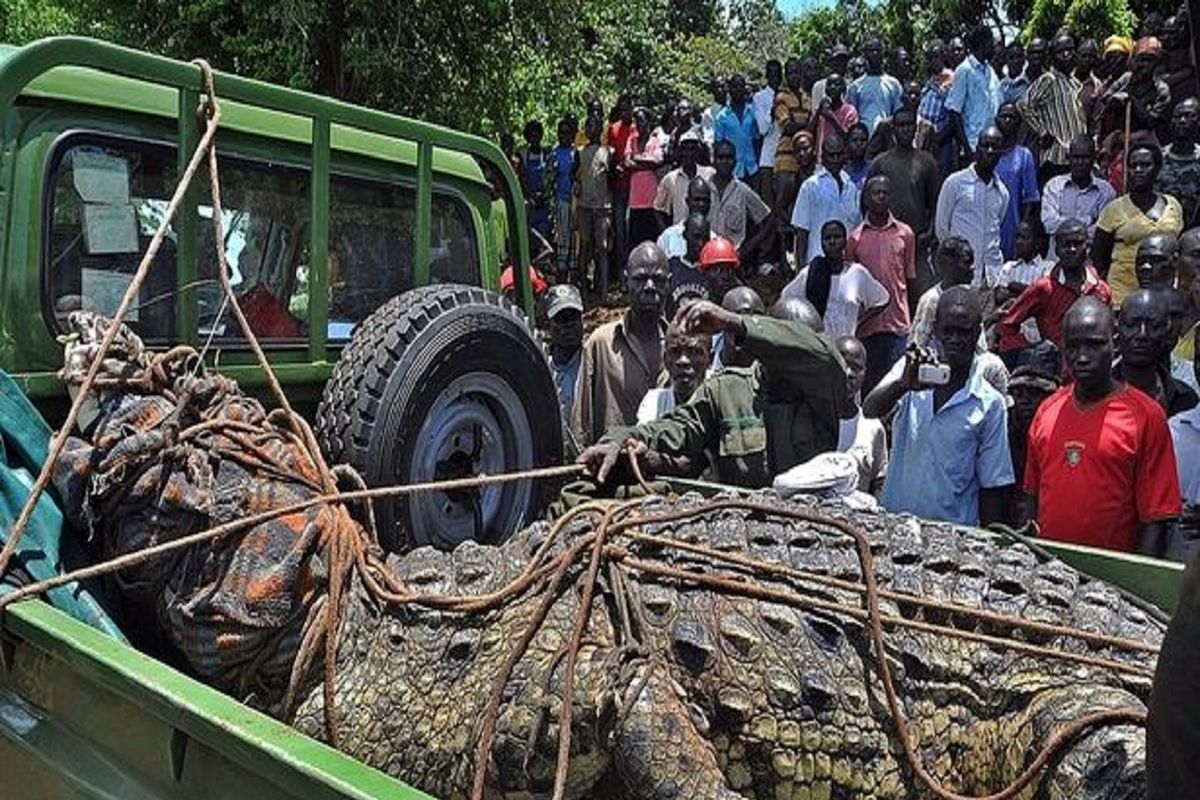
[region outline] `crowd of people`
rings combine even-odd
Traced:
[[[608,114],[594,97],[581,124],[569,115],[557,124],[557,147],[543,147],[541,123],[526,124],[522,148],[505,143],[525,191],[531,226],[556,249],[542,307],[560,401],[580,459],[601,482],[620,479],[630,454],[649,475],[699,477],[745,487],[801,486],[871,495],[883,508],[964,525],[1037,522],[1040,536],[1058,540],[1183,559],[1200,534],[1200,106],[1187,6],[1168,18],[1147,14],[1135,38],[1077,39],[1068,31],[999,49],[989,27],[924,45],[924,78],[916,78],[910,54],[871,37],[858,55],[839,45],[826,55],[767,61],[761,87],[739,74],[713,80],[707,107],[681,98],[662,115],[621,96]],[[584,337],[584,311],[592,303],[628,308]]]

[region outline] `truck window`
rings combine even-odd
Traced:
[[[80,137],[56,152],[48,182],[49,206],[44,250],[44,311],[57,330],[62,330],[68,313],[77,310],[92,310],[109,315],[114,314],[151,240],[177,181],[174,148],[144,143],[112,143],[94,138]],[[165,239],[126,322],[147,341],[170,340],[174,334],[177,237],[172,228]]]
[[[468,207],[461,201],[450,196],[434,194],[432,201],[431,224],[432,241],[431,246],[431,281],[435,283],[455,283],[478,285],[480,281],[478,246],[475,234],[475,226]]]
[[[287,166],[220,157],[220,171],[224,252],[230,268],[231,283],[239,304],[257,338],[267,341],[301,340],[307,336],[310,190],[308,172]],[[219,265],[214,246],[210,187],[206,174],[198,177],[201,185],[198,214],[199,335],[228,340],[243,338],[235,319],[223,302],[224,297],[219,281]]]
[[[388,300],[414,286],[415,191],[412,187],[335,175],[331,180],[329,261],[329,316],[328,337],[331,342],[345,341],[350,338],[353,327]]]
[[[61,331],[69,312],[83,308],[113,315],[167,207],[176,183],[176,155],[174,146],[80,133],[58,147],[50,164],[50,199],[44,299],[48,319]],[[309,319],[310,174],[304,169],[221,155],[224,250],[239,303],[257,336],[267,342],[300,342],[307,336]],[[349,340],[354,326],[391,298],[414,287],[415,189],[410,185],[334,175],[331,180],[328,339],[335,344]],[[434,193],[431,212],[431,281],[479,285],[480,271],[477,233],[471,211],[463,200],[445,193]],[[238,340],[242,337],[219,286],[207,175],[202,171],[198,177],[197,265],[198,332],[201,339]],[[171,227],[127,322],[148,343],[175,339],[177,233]]]
[[[414,287],[415,188],[407,185],[377,182],[336,175],[331,180],[331,208],[329,266],[330,293],[328,338],[332,342],[348,341],[355,326],[391,298]],[[431,210],[431,281],[478,285],[480,280],[478,248],[474,224],[469,208],[457,197],[434,193]]]

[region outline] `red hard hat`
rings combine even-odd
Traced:
[[[531,265],[529,268],[529,277],[533,294],[538,297],[545,291],[548,286],[547,282],[535,268]],[[509,292],[515,290],[515,278],[512,267],[508,266],[502,273],[500,283],[501,292]]]
[[[720,269],[735,269],[740,261],[736,248],[730,240],[719,236],[713,238],[702,247],[699,257],[698,266],[701,270]]]

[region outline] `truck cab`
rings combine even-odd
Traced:
[[[300,406],[315,406],[334,363],[357,325],[388,299],[428,284],[453,283],[497,290],[503,262],[528,263],[528,240],[519,183],[499,149],[483,140],[444,128],[218,72],[214,84],[224,112],[218,141],[225,237],[223,247],[239,302],[290,394]],[[0,173],[0,365],[54,417],[64,392],[54,374],[60,365],[65,316],[75,309],[115,312],[199,137],[200,70],[195,66],[87,39],[55,38],[19,48],[0,47],[0,104],[6,122]],[[217,278],[207,174],[202,169],[190,187],[127,321],[149,346],[200,346],[222,370],[250,388],[263,383],[227,308]],[[525,275],[517,269],[519,303],[531,314],[532,300]]]

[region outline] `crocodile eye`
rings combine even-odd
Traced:
[[[688,670],[694,672],[701,672],[711,667],[715,659],[714,647],[703,625],[692,619],[679,620],[672,631],[673,648],[677,661]]]
[[[832,653],[837,651],[841,643],[842,637],[842,629],[834,623],[821,617],[808,615],[805,621],[812,640],[820,648],[826,652]]]
[[[458,631],[452,636],[446,651],[446,659],[458,662],[465,661],[473,657],[477,650],[479,642],[479,635],[473,631]]]

